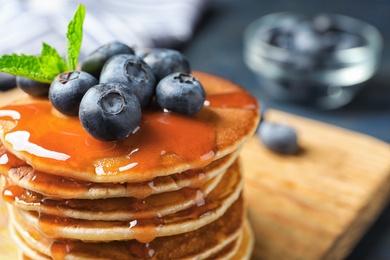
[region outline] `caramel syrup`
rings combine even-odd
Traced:
[[[27,164],[22,160],[18,158],[12,154],[8,152],[7,151],[1,142],[0,147],[0,174],[6,176],[8,175],[8,171],[12,168],[22,166]]]
[[[152,180],[138,183],[97,183],[82,181],[71,178],[48,174],[36,171],[30,166],[26,165],[21,159],[22,166],[12,165],[16,166],[9,169],[11,175],[15,178],[22,179],[28,182],[31,188],[35,191],[45,196],[46,198],[58,200],[63,199],[74,199],[72,198],[87,199],[91,197],[85,195],[91,190],[101,190],[100,196],[104,195],[104,198],[107,198],[107,190],[119,190],[118,193],[126,191],[127,196],[139,199],[144,199],[154,194],[159,193],[162,186],[181,187],[185,187],[200,188],[208,179],[203,169],[189,170],[181,173],[168,176],[157,177]],[[8,154],[9,159],[15,157],[13,154]],[[118,197],[114,192],[113,198]],[[94,198],[101,198],[97,196]],[[0,168],[2,166],[0,162]]]
[[[70,172],[79,172],[78,179],[83,180],[97,180],[87,175],[110,176],[121,174],[138,174],[139,181],[145,181],[147,177],[141,173],[156,169],[164,169],[168,170],[174,165],[189,165],[193,168],[201,168],[210,163],[217,151],[214,129],[210,123],[202,121],[200,118],[180,115],[175,113],[165,113],[160,110],[149,110],[143,111],[143,117],[140,129],[123,140],[108,142],[99,141],[91,137],[82,127],[77,117],[69,117],[56,113],[48,100],[34,103],[10,105],[3,107],[0,111],[0,121],[4,129],[4,139],[18,154],[37,170],[54,168],[59,175],[65,175]],[[254,97],[244,91],[218,94],[207,96],[205,106],[227,108],[256,109],[258,105]],[[105,178],[100,178],[102,182],[111,180]]]
[[[52,199],[30,190],[26,189],[7,181],[2,194],[4,200],[10,203],[16,202],[20,202],[27,205],[32,204],[39,205],[38,211],[44,214],[54,214],[60,217],[66,217],[65,210],[72,210],[97,214],[112,214],[124,212],[133,212],[126,218],[122,217],[119,219],[103,219],[106,220],[119,220],[123,221],[128,220],[137,220],[138,222],[145,223],[144,219],[160,218],[161,211],[168,205],[174,205],[178,203],[184,203],[183,207],[187,208],[193,205],[202,206],[205,202],[205,196],[201,187],[195,188],[186,187],[174,192],[175,196],[169,193],[170,196],[166,196],[163,201],[156,202],[156,199],[152,197],[144,199],[138,199],[133,197],[111,198],[100,200],[78,199]]]
[[[205,102],[205,106],[213,107],[226,108],[230,108],[253,109],[257,109],[258,105],[256,100],[255,98],[244,91],[240,92],[238,92],[226,93],[216,94],[208,96],[207,97]]]
[[[147,243],[153,241],[159,234],[160,229],[164,224],[163,218],[159,216],[153,217],[155,218],[137,219],[131,220],[127,222],[121,221],[94,221],[82,220],[58,216],[56,216],[40,213],[38,216],[38,230],[43,234],[48,237],[56,239],[60,239],[58,232],[53,227],[53,223],[55,223],[57,227],[61,227],[64,228],[68,226],[78,227],[82,228],[84,223],[88,225],[93,225],[102,232],[110,232],[111,227],[126,227],[128,231],[134,238],[136,240],[142,243]]]
[[[88,135],[81,125],[77,117],[70,117],[60,116],[53,113],[51,103],[47,101],[25,105],[10,105],[1,110],[0,120],[10,120],[15,123],[15,127],[5,132],[4,139],[17,151],[22,154],[27,163],[38,169],[42,163],[47,168],[53,168],[57,171],[76,172],[105,176],[115,175],[119,173],[139,173],[140,179],[148,177],[141,174],[151,169],[171,168],[171,165],[182,164],[205,166],[210,162],[216,153],[215,135],[212,125],[192,117],[184,116],[173,113],[164,113],[160,111],[144,111],[142,124],[137,132],[122,140],[110,142],[99,141]],[[88,176],[80,174],[79,178],[88,180]],[[16,114],[20,115],[17,117],[10,117]]]
[[[74,251],[76,251],[76,244],[70,241],[62,242],[56,241],[54,242],[53,242],[50,248],[51,257],[55,260],[65,259],[67,255],[73,252]]]
[[[156,250],[151,243],[137,243],[130,241],[114,241],[115,245],[113,246],[117,250],[109,250],[112,249],[109,245],[99,245],[98,249],[92,244],[83,244],[79,242],[65,241],[54,241],[51,246],[50,250],[51,254],[51,257],[55,260],[65,259],[68,254],[73,254],[77,256],[87,255],[96,259],[156,259]]]
[[[4,187],[4,188],[2,192],[2,197],[4,200],[5,201],[9,203],[13,203],[15,200],[19,198],[23,198],[25,195],[25,189],[16,185],[8,184]]]

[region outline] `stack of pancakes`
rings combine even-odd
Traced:
[[[251,233],[245,214],[245,204],[242,196],[243,176],[238,155],[243,144],[255,131],[259,118],[259,112],[256,100],[237,85],[215,76],[198,72],[195,76],[202,82],[207,94],[205,106],[197,115],[189,117],[165,112],[152,108],[144,112],[140,128],[127,139],[113,142],[102,142],[92,139],[82,128],[77,118],[62,116],[52,108],[49,101],[27,97],[1,108],[0,113],[1,142],[0,157],[0,171],[2,175],[3,197],[8,203],[10,215],[10,229],[25,258],[40,259],[246,259],[250,257],[253,244]]]

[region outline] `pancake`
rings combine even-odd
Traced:
[[[242,238],[240,245],[235,255],[232,259],[236,259],[247,260],[251,259],[254,246],[254,235],[248,219],[244,219],[244,224]]]
[[[147,242],[151,239],[162,236],[170,236],[193,231],[214,221],[224,214],[227,209],[238,200],[241,193],[243,182],[238,161],[230,167],[225,175],[233,178],[224,178],[223,180],[229,180],[226,185],[222,186],[210,193],[208,197],[204,199],[204,203],[192,207],[183,211],[161,217],[157,216],[153,218],[139,219],[134,219],[130,221],[95,221],[60,217],[58,216],[46,215],[14,208],[10,211],[15,214],[16,210],[23,216],[27,224],[40,229],[43,234],[49,237],[56,238],[77,239],[85,241],[100,241],[121,240],[136,239],[140,241]]]
[[[61,217],[66,217],[90,220],[123,221],[128,221],[141,218],[161,217],[184,210],[192,206],[202,204],[211,192],[217,187],[216,191],[229,188],[229,181],[236,176],[231,175],[223,178],[224,174],[220,174],[207,182],[199,188],[185,188],[175,191],[150,196],[144,199],[137,199],[132,197],[86,200],[79,199],[57,200],[52,200],[45,197],[40,194],[23,189],[19,191],[17,198],[14,198],[12,204],[21,209],[29,211],[35,211],[41,214],[53,215]],[[16,190],[15,184],[7,183],[5,190],[12,188]],[[221,178],[224,180],[220,183]]]
[[[38,193],[48,198],[57,199],[55,198],[66,199],[95,199],[125,197],[134,197],[142,199],[155,194],[176,191],[186,187],[195,188],[199,187],[216,176],[225,172],[228,167],[232,164],[240,152],[235,150],[233,153],[226,156],[213,162],[202,169],[190,170],[168,176],[158,177],[149,181],[138,183],[101,183],[85,182],[78,180],[36,171],[30,166],[25,164],[23,161],[13,168],[8,168],[0,164],[0,167],[3,167],[7,177],[15,184],[21,187]],[[0,156],[6,154],[9,160],[18,160],[15,156],[0,149]]]
[[[71,253],[67,254],[66,259],[111,259],[140,259],[140,254],[147,254],[146,250],[154,248],[150,245],[148,246],[126,242],[96,243],[88,244],[80,242],[63,243],[49,239],[43,243],[27,232],[23,229],[11,226],[11,230],[12,235],[24,253],[33,259],[50,259],[54,256],[63,255],[64,245],[65,244],[73,249]],[[219,244],[208,245],[208,247],[196,248],[192,249],[190,254],[183,255],[184,251],[183,251],[176,255],[177,259],[239,259],[234,257],[239,251],[242,246],[242,242],[245,230],[241,229],[225,239],[221,240]],[[130,256],[127,251],[132,248],[132,252],[138,252]],[[194,240],[188,236],[186,238],[190,243]],[[166,258],[157,258],[161,260]],[[22,235],[18,232],[21,231]]]
[[[22,253],[22,257],[19,257],[19,259],[23,259],[28,260],[32,259],[33,260],[49,260],[53,259],[49,256],[44,254],[33,248],[28,245],[24,239],[16,229],[12,226],[11,225],[9,229],[13,239],[16,243]]]
[[[212,249],[197,255],[196,259],[238,259],[247,260],[251,259],[251,254],[253,247],[253,235],[248,220],[244,220],[244,224],[241,228],[239,236],[237,234],[233,233],[226,239],[219,244],[214,244]],[[20,248],[33,259],[50,259],[51,251],[52,240],[48,238],[38,240],[34,238],[34,236],[21,227],[12,226],[11,231]],[[122,243],[123,244],[129,242],[115,242],[118,247],[114,251],[112,248],[108,249],[111,244],[104,243],[102,248],[102,244],[92,244],[88,245],[95,247],[88,250],[84,250],[84,255],[83,257],[75,252],[70,256],[67,259],[73,258],[78,259],[131,259],[129,255],[125,253],[119,253],[117,258],[112,255],[106,256],[106,258],[101,257],[97,258],[96,247],[106,252],[123,252],[123,250],[118,250],[120,246],[118,244]],[[95,254],[85,254],[85,252],[95,252]],[[80,242],[74,242],[82,245],[79,245],[80,248],[84,243]],[[190,256],[195,259],[194,253]],[[24,233],[20,236],[19,232]],[[114,246],[113,242],[110,246]],[[82,251],[81,249],[77,251]]]
[[[25,220],[21,215],[15,214],[10,215],[13,227],[25,238],[23,243],[34,249],[40,254],[49,255],[53,254],[60,255],[67,249],[71,260],[73,255],[77,260],[83,257],[86,259],[100,259],[104,256],[109,259],[140,259],[152,249],[155,259],[176,259],[197,258],[195,257],[206,258],[215,254],[240,236],[242,232],[244,217],[244,211],[242,201],[240,198],[219,218],[215,221],[203,227],[183,235],[179,235],[164,237],[158,237],[149,243],[141,243],[135,240],[103,242],[97,243],[89,243],[78,241],[55,241],[43,235],[39,235],[37,229],[29,227],[28,223],[23,222]]]
[[[239,237],[228,244],[219,251],[215,248],[209,252],[204,253],[201,255],[191,256],[191,259],[228,259],[237,260],[237,259],[248,260],[250,259],[250,248],[246,242],[250,237],[248,237],[247,229],[245,226]],[[24,253],[20,259],[27,260],[42,260],[53,259],[48,256],[52,253],[45,255],[39,252],[28,245],[18,233],[18,231],[12,230],[13,236]],[[108,257],[99,257],[79,254],[75,254],[67,255],[66,259],[84,260],[88,260],[93,259],[93,260],[102,259],[113,260],[140,259],[136,257],[131,257],[128,255],[119,254],[116,256],[111,255]],[[86,252],[97,252],[92,249]],[[109,250],[105,249],[109,252],[113,252],[113,250]],[[214,255],[210,253],[214,251]],[[211,257],[207,255],[211,254]],[[190,259],[190,258],[186,257],[186,259]],[[207,256],[206,258],[203,256]]]
[[[7,105],[0,110],[0,125],[1,130],[0,138],[7,150],[32,166],[35,170],[85,181],[109,183],[118,182],[142,182],[161,176],[166,176],[192,169],[203,168],[211,162],[235,151],[255,132],[259,119],[258,102],[248,93],[238,86],[226,80],[204,73],[194,73],[202,83],[207,93],[205,105],[201,111],[194,116],[184,116],[173,113],[165,113],[161,111],[144,111],[140,129],[124,140],[109,142],[98,141],[89,136],[82,127],[77,117],[68,117],[54,113],[50,101],[29,98],[25,103]]]
[[[90,220],[123,221],[128,221],[140,218],[154,217],[158,216],[160,217],[181,211],[198,204],[203,203],[209,194],[217,186],[224,174],[220,174],[208,182],[200,188],[184,188],[177,191],[154,195],[143,199],[139,199],[128,197],[104,199],[84,200],[79,199],[57,200],[51,200],[37,193],[34,193],[24,189],[12,203],[15,206],[21,209],[29,211],[35,211],[41,214],[53,215],[61,217],[66,217]],[[225,180],[222,185],[226,184]]]
[[[66,255],[66,259],[85,260],[107,259],[109,260],[116,259],[120,260],[125,259],[141,259],[138,256],[130,256],[126,250],[121,250],[110,248],[108,243],[103,244],[92,244],[91,248],[84,247],[83,252],[78,252],[76,251]],[[241,231],[238,237],[228,244],[224,245],[232,238],[222,241],[222,243],[207,251],[204,250],[196,255],[187,256],[179,259],[242,259],[235,257],[236,255],[242,245],[241,243],[243,235]],[[56,253],[63,255],[60,253],[56,252],[56,247],[51,247],[43,248],[41,244],[30,236],[29,239],[34,240],[32,247],[23,237],[27,235],[21,236],[16,230],[12,230],[13,236],[24,253],[24,259],[35,259],[33,260],[42,259],[52,259],[51,256]],[[39,252],[43,250],[48,251],[47,255]],[[156,259],[152,257],[145,257],[143,259]],[[35,248],[34,249],[35,243],[41,247]],[[58,251],[64,250],[61,247]],[[106,252],[116,252],[107,254]],[[143,252],[146,249],[142,248]],[[94,251],[94,254],[89,253]]]
[[[241,242],[242,237],[242,233],[236,240],[232,242],[227,245],[221,250],[217,252],[206,258],[205,258],[206,260],[221,259],[230,259],[235,256],[235,254],[239,247]]]

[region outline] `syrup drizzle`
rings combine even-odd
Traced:
[[[67,254],[73,254],[73,256],[87,256],[92,258],[101,259],[159,259],[159,250],[165,245],[157,239],[151,242],[141,243],[133,240],[123,241],[112,241],[108,243],[85,243],[77,241],[61,240],[52,240],[51,247],[51,256],[55,259],[64,259]],[[228,222],[232,221],[227,231],[228,234],[233,234],[241,222],[241,217],[242,204],[235,202],[229,210],[231,212],[222,216],[220,221],[218,220],[210,224],[209,231],[207,233],[212,234],[213,230],[225,229]],[[187,251],[185,252],[181,251],[181,253],[187,255]],[[196,239],[196,235],[191,237]],[[198,252],[191,252],[196,254]]]
[[[8,202],[20,201],[24,202],[50,206],[54,207],[58,210],[57,215],[50,215],[38,210],[38,230],[48,237],[59,238],[55,228],[52,227],[53,223],[62,226],[83,225],[76,219],[62,216],[61,211],[61,205],[65,205],[69,208],[83,207],[85,210],[90,211],[96,210],[94,205],[90,204],[88,200],[83,201],[81,205],[77,204],[77,200],[54,200],[48,199],[41,195],[8,182],[3,191],[3,199]],[[145,200],[133,199],[131,203],[127,205],[126,200],[132,200],[128,198],[122,198],[125,200],[113,200],[115,205],[112,206],[120,209],[129,207],[138,213],[137,218],[129,220],[127,226],[135,239],[142,243],[148,243],[152,241],[158,236],[160,228],[164,225],[163,217],[157,212],[156,208]],[[182,197],[192,200],[195,207],[191,207],[179,212],[179,215],[190,212],[189,218],[197,218],[209,213],[214,206],[215,201],[207,201],[201,189],[191,188],[184,188],[179,191]],[[104,226],[111,227],[111,225],[126,225],[126,221],[98,221],[98,225],[104,228]],[[72,203],[76,201],[76,204]]]
[[[166,186],[182,188],[184,187],[199,188],[209,179],[206,175],[204,169],[194,169],[185,171],[181,173],[168,176],[157,177],[149,181],[137,183],[99,183],[87,182],[60,176],[47,174],[42,172],[36,171],[30,166],[26,165],[23,161],[18,159],[13,155],[7,153],[9,160],[15,162],[7,164],[10,167],[5,167],[4,172],[9,172],[14,178],[21,179],[28,182],[30,187],[35,191],[42,194],[47,198],[56,200],[76,198],[84,199],[89,198],[86,194],[93,189],[95,195],[93,199],[100,198],[95,194],[99,190],[101,191],[100,195],[107,199],[107,192],[113,191],[114,195],[116,190],[119,193],[126,192],[127,196],[133,197],[139,199],[143,199],[157,193],[161,193],[161,187]],[[0,164],[0,171],[3,165]],[[118,196],[113,195],[113,198]]]
[[[145,170],[167,168],[177,164],[190,165],[202,167],[211,162],[216,152],[215,133],[211,125],[196,118],[184,116],[173,113],[164,113],[160,111],[144,111],[142,124],[139,130],[134,134],[125,139],[113,142],[102,142],[91,138],[82,127],[78,118],[59,116],[52,112],[51,103],[47,101],[25,105],[11,105],[4,108],[0,114],[0,120],[10,121],[17,124],[13,129],[5,132],[4,139],[12,145],[13,149],[23,154],[24,159],[35,168],[39,170],[40,162],[48,168],[52,167],[59,171],[63,169],[68,172],[80,172],[88,174],[107,176],[122,173],[138,174],[141,180],[147,177],[142,174]],[[20,114],[20,118],[16,119],[11,116],[16,113]],[[88,177],[80,173],[80,179],[86,177],[88,181]]]
[[[66,255],[67,255],[76,251],[76,244],[70,241],[56,241],[54,242],[53,242],[50,248],[51,257],[55,260],[65,259]]]
[[[251,109],[249,110],[257,109],[258,105],[256,99],[248,93],[244,91],[240,92],[225,93],[210,95],[206,97],[205,106],[210,107],[226,108],[230,108]]]
[[[128,241],[124,242],[116,241],[114,246],[118,249],[117,251],[109,250],[111,245],[103,245],[101,243],[97,249],[93,244],[81,244],[80,242],[76,243],[71,241],[54,241],[51,245],[50,250],[51,256],[54,260],[65,259],[66,255],[70,254],[74,254],[76,256],[81,255],[87,255],[94,258],[99,259],[156,259],[156,250],[153,244],[148,242],[146,243],[137,243],[132,241]]]
[[[56,230],[52,228],[52,224],[61,225],[69,225],[78,220],[63,216],[62,212],[63,208],[68,209],[84,210],[98,214],[110,211],[114,212],[129,209],[134,211],[133,215],[135,218],[128,221],[128,227],[134,238],[141,243],[148,243],[158,237],[159,231],[164,223],[163,218],[156,207],[146,200],[131,198],[122,198],[109,200],[110,205],[105,204],[103,208],[99,208],[98,204],[93,203],[89,200],[54,200],[46,198],[40,194],[20,187],[20,186],[8,182],[3,191],[3,199],[10,203],[17,201],[24,203],[38,204],[42,207],[48,206],[55,209],[55,215],[48,215],[41,207],[38,211],[38,230],[49,237],[57,238]],[[206,203],[206,199],[201,189],[197,188],[184,188],[178,191],[179,196],[184,198],[184,201],[192,201],[195,208],[204,208]],[[124,225],[125,221],[115,221],[112,223],[119,223],[119,225]],[[197,211],[194,208],[190,211]]]
[[[40,204],[40,213],[48,212],[48,211],[41,208],[44,207],[54,208],[56,216],[67,216],[63,211],[66,210],[71,210],[92,212],[98,215],[102,214],[132,211],[127,215],[130,217],[136,218],[136,222],[142,219],[161,217],[159,210],[166,208],[166,205],[182,203],[188,207],[192,205],[202,206],[205,202],[205,196],[201,188],[194,188],[186,187],[174,192],[175,196],[171,194],[165,198],[163,204],[161,201],[156,203],[154,198],[139,199],[131,197],[115,198],[101,200],[75,199],[52,199],[30,190],[23,188],[8,181],[6,186],[4,187],[2,195],[4,200],[10,203],[17,202],[19,201],[24,204]],[[53,213],[53,209],[49,209],[49,211]]]
[[[81,220],[64,217],[45,214],[40,213],[38,216],[38,228],[44,235],[55,239],[59,239],[58,234],[54,228],[53,230],[53,222],[56,226],[69,227],[78,227],[83,226],[84,222],[89,224],[95,225],[100,228],[100,231],[105,232],[110,232],[110,229],[115,226],[126,227],[129,233],[131,233],[135,240],[139,241],[141,243],[147,243],[152,241],[158,236],[160,228],[163,226],[164,222],[162,217],[157,216],[153,218],[148,218],[142,219],[142,218],[131,220],[127,222],[119,221],[103,221],[93,222],[86,220]]]
[[[211,124],[196,117],[183,116],[175,113],[165,113],[159,110],[147,110],[143,112],[143,119],[139,130],[125,139],[119,141],[107,142],[98,141],[89,136],[82,127],[77,117],[68,117],[54,113],[50,101],[42,101],[37,103],[9,105],[0,110],[0,120],[4,130],[4,140],[23,156],[23,158],[37,170],[46,169],[54,168],[65,176],[70,173],[78,172],[83,173],[78,176],[81,180],[96,180],[96,176],[102,176],[101,181],[110,180],[102,177],[120,174],[136,174],[139,181],[145,181],[146,176],[142,173],[151,169],[168,169],[173,165],[188,165],[192,168],[201,168],[210,163],[213,159],[217,151],[214,129]],[[245,91],[239,91],[228,93],[216,94],[207,96],[206,107],[257,109],[258,104],[255,98]],[[7,158],[0,158],[1,164]],[[16,125],[9,130],[11,124]]]
[[[6,151],[6,150],[2,143],[0,143],[0,174],[2,174],[5,176],[9,175],[8,174],[8,171],[12,168],[20,167],[21,166],[26,165],[26,163],[22,160],[18,158],[12,154]]]
[[[2,195],[3,200],[9,203],[13,203],[14,201],[18,199],[22,199],[23,200],[25,196],[25,189],[16,185],[8,184],[3,188]]]

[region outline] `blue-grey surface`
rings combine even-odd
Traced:
[[[276,109],[318,120],[370,135],[386,142],[390,143],[390,0],[378,0],[308,1],[274,0],[270,1],[262,0],[210,0],[208,9],[191,42],[182,49],[191,62],[193,68],[225,77],[241,85],[254,94],[267,107]],[[365,87],[352,103],[340,109],[329,111],[324,111],[295,104],[278,102],[269,99],[261,88],[252,72],[245,66],[242,56],[243,43],[242,38],[244,29],[252,21],[264,15],[282,11],[291,11],[304,14],[315,14],[325,12],[332,12],[346,15],[363,20],[377,27],[380,31],[384,39],[384,48],[379,71],[366,85]],[[348,259],[390,259],[390,207],[387,207],[356,247]]]

